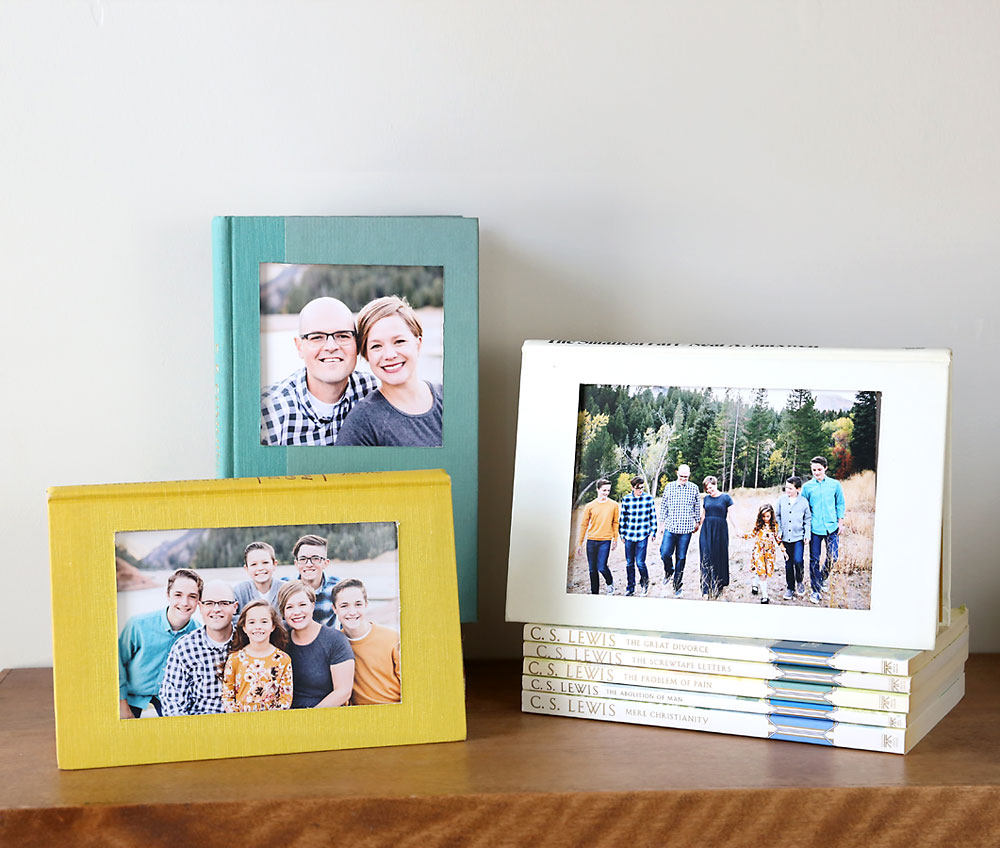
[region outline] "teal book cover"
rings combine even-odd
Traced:
[[[478,220],[447,216],[383,217],[224,217],[213,220],[217,470],[218,477],[258,477],[441,468],[451,476],[461,620],[475,621],[477,592],[478,403]]]

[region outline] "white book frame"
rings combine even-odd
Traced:
[[[523,348],[509,556],[506,619],[512,621],[830,642],[923,650],[934,646],[939,620],[946,620],[950,593],[950,484],[949,449],[950,351],[925,349],[879,350],[721,346],[644,345],[542,341],[527,341]],[[581,385],[718,386],[757,387],[766,373],[766,387],[796,387],[881,391],[875,528],[870,606],[867,610],[730,603],[675,599],[569,594],[566,587],[577,421]],[[647,562],[658,558],[651,544]]]

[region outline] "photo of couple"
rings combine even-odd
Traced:
[[[443,266],[355,266],[260,263],[261,361],[261,445],[309,445],[442,447],[443,424]]]
[[[401,699],[397,525],[383,523],[123,532],[116,534],[119,636],[118,641],[120,718],[132,718],[399,703]],[[277,551],[288,550],[290,564],[280,564]]]
[[[879,396],[876,392],[672,387],[583,386],[581,392],[567,592],[818,606],[854,609],[870,609]],[[651,546],[658,554],[651,569],[646,557]],[[689,556],[698,564],[684,581]]]

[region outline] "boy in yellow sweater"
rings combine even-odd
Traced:
[[[599,572],[604,578],[606,583],[605,592],[610,595],[614,594],[614,586],[613,577],[607,563],[610,552],[617,547],[619,532],[619,503],[609,499],[611,482],[602,478],[597,481],[597,498],[586,505],[582,516],[576,555],[580,556],[585,540],[589,567],[592,594],[599,594]]]
[[[350,642],[355,657],[355,669],[351,704],[356,705],[398,703],[401,699],[400,635],[395,630],[376,624],[368,619],[368,601],[366,588],[360,579],[350,578],[338,582],[333,589],[333,605],[344,634]]]

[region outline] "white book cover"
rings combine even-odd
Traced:
[[[785,715],[825,719],[840,722],[902,728],[907,726],[907,713],[842,708],[827,704],[813,704],[770,698],[759,698],[692,691],[616,684],[522,675],[522,691],[634,701],[663,705],[707,708],[761,714],[779,713]]]
[[[925,650],[934,648],[939,625],[950,617],[949,395],[951,355],[948,350],[866,350],[688,345],[626,345],[528,340],[523,347],[508,573],[506,619],[588,628],[602,627]],[[811,507],[802,550],[786,548],[776,513],[784,496],[792,519],[802,497]],[[768,605],[750,591],[759,579],[771,590]],[[628,577],[630,545],[644,542],[644,555],[631,551],[636,573]],[[643,527],[650,500],[656,505],[655,526]],[[919,486],[914,483],[913,458],[920,456]],[[796,590],[784,598],[788,578]]]
[[[941,625],[934,648],[923,651],[905,650],[811,642],[677,634],[618,629],[570,627],[540,624],[525,624],[523,632],[524,641],[566,644],[597,648],[616,648],[712,658],[812,666],[889,675],[909,676],[919,671],[937,655],[955,642],[968,627],[968,610],[964,607],[952,611],[950,625]]]
[[[901,754],[906,754],[964,697],[965,677],[963,673],[941,696],[931,703],[903,729],[845,723],[807,717],[770,715],[589,697],[522,691],[522,708],[525,712],[711,732]]]
[[[727,675],[742,677],[759,677],[767,680],[812,683],[900,693],[909,693],[919,680],[919,675],[903,676],[838,670],[820,667],[719,659],[708,657],[606,648],[597,648],[574,644],[562,644],[546,642],[523,642],[523,656],[566,661],[632,666],[695,673]],[[957,656],[967,657],[968,651],[968,630],[955,643],[943,651],[937,661],[939,665],[946,664]],[[935,660],[923,670],[933,670]]]
[[[963,670],[968,655],[966,650],[948,660],[922,671],[913,695],[805,682],[771,680],[714,674],[688,673],[626,666],[554,660],[524,657],[522,667],[523,674],[538,677],[555,677],[583,683],[601,682],[625,685],[671,689],[758,698],[772,698],[809,705],[828,705],[846,708],[906,713],[916,713],[945,690]]]

